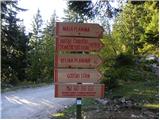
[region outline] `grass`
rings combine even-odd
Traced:
[[[157,116],[159,105],[157,104],[145,104],[144,106],[132,108],[126,108],[114,109],[110,110],[110,108],[117,106],[117,104],[107,105],[103,105],[100,103],[99,103],[94,99],[83,99],[82,102],[82,118],[85,119],[132,119],[136,116],[138,118],[144,119],[155,118],[157,119],[159,117]],[[51,119],[75,119],[76,117],[76,105],[72,105],[72,106],[63,110],[58,112],[51,115],[50,116]],[[147,114],[148,115],[143,115],[143,112]],[[142,110],[144,109],[142,108],[148,108],[146,109]],[[153,110],[155,111],[152,111]],[[151,115],[153,116],[150,116]]]
[[[55,113],[50,115],[50,118],[55,119],[68,119],[70,118],[75,119],[76,117],[76,106],[75,104],[70,107],[68,107],[68,108],[58,112],[59,113]],[[91,98],[85,98],[87,99],[82,99],[82,115],[85,119],[87,115],[86,116],[86,111],[90,111],[98,109],[101,105],[102,104],[97,104],[96,100],[95,100]]]
[[[159,109],[159,104],[144,104],[143,107],[151,109]]]
[[[121,84],[116,88],[111,89],[113,90],[107,91],[106,92],[106,97],[111,98],[113,98],[117,96],[123,96],[121,97],[125,96],[127,98],[131,98],[135,100],[135,101],[143,104],[143,102],[147,102],[145,101],[152,103],[157,103],[158,101],[158,85],[157,87],[158,82],[154,81],[151,82],[147,81],[143,82],[145,81],[139,81],[133,82],[135,81],[130,81],[128,82],[121,82]]]
[[[140,104],[149,103],[153,103],[157,104],[159,100],[159,85],[158,76],[149,71],[147,71],[137,67],[132,67],[134,68],[130,68],[126,70],[131,72],[128,75],[127,73],[126,78],[131,78],[131,75],[133,76],[132,78],[136,78],[139,80],[134,80],[128,79],[130,80],[125,80],[121,79],[117,80],[118,84],[118,86],[110,90],[106,91],[106,97],[111,98],[113,98],[117,96],[125,97],[133,99],[134,101],[139,103]],[[124,70],[123,72],[125,72]]]

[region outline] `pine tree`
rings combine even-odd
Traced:
[[[29,41],[29,45],[30,49],[28,55],[28,60],[30,64],[28,67],[27,71],[29,79],[33,81],[37,82],[41,81],[41,70],[39,70],[44,68],[41,68],[42,58],[41,60],[41,55],[43,51],[42,50],[42,43],[43,33],[42,29],[43,23],[42,17],[40,13],[40,10],[38,9],[36,14],[37,15],[33,16],[32,29],[31,37]]]
[[[27,48],[28,37],[25,35],[24,30],[23,30],[17,25],[20,21],[21,20],[16,17],[18,11],[24,11],[26,10],[18,7],[17,6],[17,1],[1,1],[1,29],[2,27],[1,33],[1,37],[2,59],[2,82],[2,87],[9,84],[14,85],[15,85],[20,81],[22,81],[26,79],[25,76],[25,68],[27,67],[26,58],[26,54],[28,47]]]
[[[158,8],[157,3],[159,2],[152,1],[148,2],[147,1],[143,2],[139,2],[141,3],[134,2],[130,2],[126,4],[123,8],[123,11],[117,17],[115,22],[113,26],[113,33],[112,31],[113,36],[117,42],[121,45],[122,52],[127,52],[134,55],[150,53],[157,54],[158,52],[158,27]]]
[[[56,12],[54,11],[53,15],[51,17],[50,21],[48,22],[44,31],[43,44],[43,53],[42,57],[43,65],[44,70],[43,68],[42,71],[43,77],[45,81],[50,81],[51,78],[53,78],[53,70],[54,54],[55,39],[55,35],[56,19]]]

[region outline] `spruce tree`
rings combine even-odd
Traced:
[[[17,24],[22,21],[19,20],[16,15],[17,15],[18,11],[24,11],[26,10],[18,7],[17,6],[18,2],[16,1],[1,1],[1,58],[2,70],[1,68],[2,87],[3,87],[10,84],[11,85],[15,85],[20,81],[26,80],[25,79],[25,68],[27,67],[26,58],[27,49],[28,49],[27,45],[28,39],[27,35],[25,35],[25,31],[20,28],[22,27]]]
[[[40,10],[38,9],[36,14],[37,15],[33,16],[32,27],[32,33],[31,37],[29,41],[29,45],[30,49],[28,55],[28,60],[30,64],[29,65],[27,71],[29,79],[35,82],[37,82],[41,81],[42,77],[41,79],[41,70],[39,69],[44,69],[41,66],[42,62],[43,62],[41,58],[41,55],[43,51],[42,50],[42,43],[43,33],[42,29],[43,23],[42,17],[40,13]]]

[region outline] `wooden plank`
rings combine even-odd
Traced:
[[[101,38],[103,35],[103,31],[104,31],[102,27],[98,24],[84,23],[74,23],[60,22],[56,22],[56,35],[59,36],[74,36],[89,37],[96,37]]]
[[[92,51],[100,51],[100,49],[104,47],[104,45],[100,40],[99,38],[88,38],[72,37],[57,37],[56,40],[56,51],[76,51],[74,52],[79,51],[85,51],[87,52]]]
[[[95,68],[99,66],[102,62],[101,58],[100,57],[96,55],[82,54],[58,54],[60,55],[55,55],[55,66],[53,67],[66,68]]]
[[[62,83],[95,83],[99,82],[102,76],[102,74],[98,71],[95,69],[56,69],[55,67],[54,72],[54,82],[57,83],[57,82]]]
[[[68,98],[79,98],[77,97],[84,98],[93,98],[104,97],[104,93],[105,89],[104,84],[55,84],[55,97]]]

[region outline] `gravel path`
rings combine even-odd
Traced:
[[[25,119],[29,118],[34,119],[40,118],[44,119],[49,117],[49,114],[54,113],[59,110],[64,108],[74,103],[76,99],[72,98],[54,98],[54,85],[48,85],[50,86],[46,86],[35,88],[20,89],[15,91],[7,92],[1,94],[1,118],[12,119]]]

